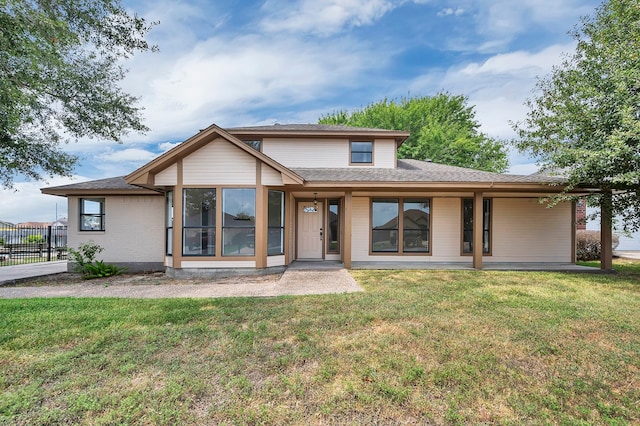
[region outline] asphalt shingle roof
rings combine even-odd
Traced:
[[[49,190],[62,190],[66,189],[81,190],[125,190],[140,191],[140,187],[128,184],[125,180],[123,176],[116,177],[96,180],[53,187],[48,187]]]
[[[483,183],[487,182],[506,183],[530,183],[534,184],[549,183],[561,183],[561,179],[548,176],[532,175],[517,175],[501,174],[415,160],[397,160],[397,169],[356,167],[348,168],[291,168],[294,172],[303,177],[306,181],[317,182],[327,181],[350,182],[460,182]]]
[[[389,130],[387,129],[367,128],[338,125],[314,124],[275,124],[273,125],[227,128],[223,129],[230,133],[251,131],[260,132],[327,132],[354,132],[363,133],[380,132],[397,133],[402,131]]]

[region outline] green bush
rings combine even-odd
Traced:
[[[43,236],[41,235],[30,235],[22,239],[22,243],[41,243],[45,242],[45,240]]]
[[[68,249],[69,255],[75,264],[74,269],[77,272],[82,274],[84,279],[90,279],[102,277],[107,277],[120,274],[126,270],[126,268],[120,268],[114,265],[104,263],[102,260],[98,261],[95,260],[96,255],[104,250],[100,245],[96,244],[91,240],[87,243],[81,244],[77,250],[70,248]]]
[[[601,255],[601,249],[600,232],[593,230],[580,230],[576,232],[576,243],[577,241],[576,253],[578,261],[586,261],[599,260]],[[619,243],[619,237],[615,233],[612,237],[612,248],[615,249]]]
[[[97,261],[85,265],[85,272],[83,275],[83,279],[91,279],[96,278],[107,277],[121,274],[127,268],[120,268],[114,265],[110,264],[105,264],[104,261]]]
[[[3,238],[1,236],[0,238],[0,246],[3,246],[5,242]]]

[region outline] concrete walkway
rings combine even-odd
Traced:
[[[364,291],[341,264],[320,264],[310,265],[293,263],[278,280],[255,282],[251,282],[251,277],[247,277],[247,282],[237,283],[212,283],[169,285],[165,284],[153,285],[112,285],[106,286],[89,281],[81,284],[28,287],[0,287],[0,298],[65,297],[80,297],[84,298],[97,297],[136,298],[208,298],[231,297],[269,297],[287,295],[334,294],[358,292]]]
[[[0,285],[7,283],[12,283],[17,280],[60,273],[67,272],[67,263],[66,259],[61,261],[41,262],[0,267]]]

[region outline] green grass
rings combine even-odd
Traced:
[[[455,271],[353,271],[367,293],[319,296],[204,300],[40,299],[0,300],[0,424],[430,424],[639,424],[640,416],[640,263],[616,261],[617,274]]]

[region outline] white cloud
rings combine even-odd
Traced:
[[[151,160],[157,156],[157,154],[146,150],[135,148],[128,148],[126,149],[117,151],[113,151],[98,155],[97,158],[104,161],[113,162],[145,163]]]
[[[289,105],[317,99],[331,91],[337,91],[349,85],[358,84],[356,77],[361,71],[373,66],[382,67],[389,59],[382,50],[377,57],[367,54],[367,46],[359,42],[350,40],[326,42],[322,43],[283,38],[272,39],[249,35],[234,38],[211,38],[192,47],[179,56],[165,58],[164,73],[158,74],[152,69],[145,67],[138,69],[138,80],[143,73],[147,82],[144,87],[143,102],[146,108],[147,124],[154,130],[148,139],[183,137],[211,124],[236,125],[238,115],[246,114],[252,109]]]
[[[437,13],[437,16],[445,17],[454,15],[455,16],[460,16],[464,14],[466,10],[460,7],[453,9],[455,8],[448,7],[450,8],[445,8],[441,10]]]
[[[515,122],[523,119],[527,112],[524,101],[533,94],[536,77],[543,77],[551,71],[552,67],[560,62],[562,53],[572,51],[574,47],[573,43],[550,46],[537,52],[518,51],[490,56],[483,61],[453,66],[447,70],[426,74],[415,79],[410,85],[411,93],[430,94],[443,89],[455,94],[463,94],[469,96],[469,104],[476,106],[476,118],[481,124],[481,130],[491,136],[506,139],[514,138],[515,134],[509,122]]]
[[[56,210],[58,218],[67,217],[67,200],[63,197],[41,194],[40,188],[63,185],[91,180],[83,176],[76,175],[71,178],[65,178],[61,177],[51,178],[44,182],[31,181],[27,182],[17,182],[14,184],[16,191],[12,190],[0,189],[0,199],[2,199],[2,203],[0,203],[0,220],[16,223],[31,221],[42,222],[52,222],[56,220]]]
[[[166,152],[172,149],[180,144],[180,142],[173,143],[169,142],[164,142],[159,144],[158,145],[159,150],[160,149],[162,153]]]
[[[366,25],[370,25],[395,7],[393,2],[386,0],[302,0],[295,6],[277,1],[268,1],[262,8],[268,14],[260,26],[268,32],[277,32],[286,31],[298,33],[310,33],[322,35],[329,35],[334,34],[346,27],[356,27]]]

